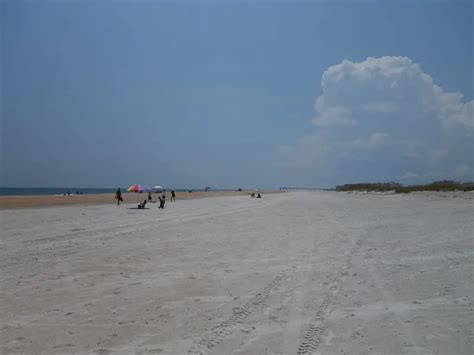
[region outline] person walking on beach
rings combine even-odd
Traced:
[[[120,202],[124,201],[123,200],[121,190],[119,187],[117,191],[116,190],[115,198],[117,201],[117,205],[120,205]]]
[[[150,190],[148,193],[148,202],[151,203],[152,201],[152,196]]]
[[[174,190],[172,190],[171,193],[171,202],[175,202],[176,195]]]

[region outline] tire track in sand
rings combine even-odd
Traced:
[[[327,329],[325,324],[326,314],[330,305],[334,303],[337,295],[341,289],[352,264],[351,257],[361,249],[363,244],[363,239],[357,235],[353,235],[350,239],[352,243],[350,248],[344,252],[343,261],[339,270],[331,279],[328,284],[330,285],[324,295],[322,303],[317,308],[317,310],[310,322],[303,337],[300,342],[296,352],[298,354],[310,354],[318,350],[318,348],[324,337],[327,336]]]
[[[323,300],[317,308],[316,312],[311,319],[301,340],[296,350],[296,354],[310,354],[318,350],[318,348],[324,337],[327,336],[327,328],[325,324],[326,314],[330,305],[334,303],[336,295],[339,293],[346,278],[347,272],[349,270],[351,261],[350,257],[356,250],[360,248],[362,242],[359,238],[353,241],[352,248],[344,253],[344,260],[339,272],[337,272],[327,283],[329,288],[324,292]]]
[[[194,344],[188,352],[191,353],[205,354],[210,349],[214,347],[220,343],[233,332],[233,327],[237,324],[241,323],[257,309],[266,307],[267,306],[266,302],[270,295],[272,290],[274,290],[287,275],[287,271],[281,272],[273,279],[260,291],[251,298],[242,306],[233,308],[233,313],[229,318],[212,329],[202,338],[194,343]]]
[[[327,335],[325,324],[324,326],[325,313],[328,307],[331,303],[331,297],[328,293],[322,302],[308,327],[304,336],[299,345],[296,354],[304,354],[311,353],[317,350],[323,336]]]

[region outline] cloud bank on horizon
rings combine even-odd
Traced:
[[[464,181],[474,180],[473,148],[474,122],[474,101],[464,101],[462,93],[445,91],[435,83],[432,77],[421,69],[419,65],[406,57],[387,56],[378,58],[370,57],[361,62],[344,61],[330,67],[323,73],[321,82],[322,94],[316,99],[315,108],[316,114],[313,120],[315,131],[299,140],[295,145],[280,147],[283,164],[294,174],[305,174],[309,181],[325,181],[329,186],[331,181],[338,183],[361,181],[400,181],[406,183],[416,183],[444,179],[452,179]]]

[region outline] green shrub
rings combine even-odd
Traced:
[[[401,184],[392,182],[362,183],[340,185],[336,187],[336,191],[388,191],[393,190],[397,193],[405,193],[417,191],[453,191],[457,190],[464,191],[469,191],[474,190],[474,182],[463,183],[447,180],[443,180],[441,181],[436,181],[429,184],[419,185],[409,185],[405,186]]]

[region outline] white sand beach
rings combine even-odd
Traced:
[[[328,192],[289,192],[252,199],[247,196],[212,197],[168,203],[163,211],[155,205],[146,210],[130,209],[136,205],[84,205],[0,211],[0,353],[81,354],[158,354],[204,353],[215,354],[290,354],[303,353],[344,354],[473,354],[473,309],[474,215],[473,194],[439,196],[435,194],[369,195]]]

